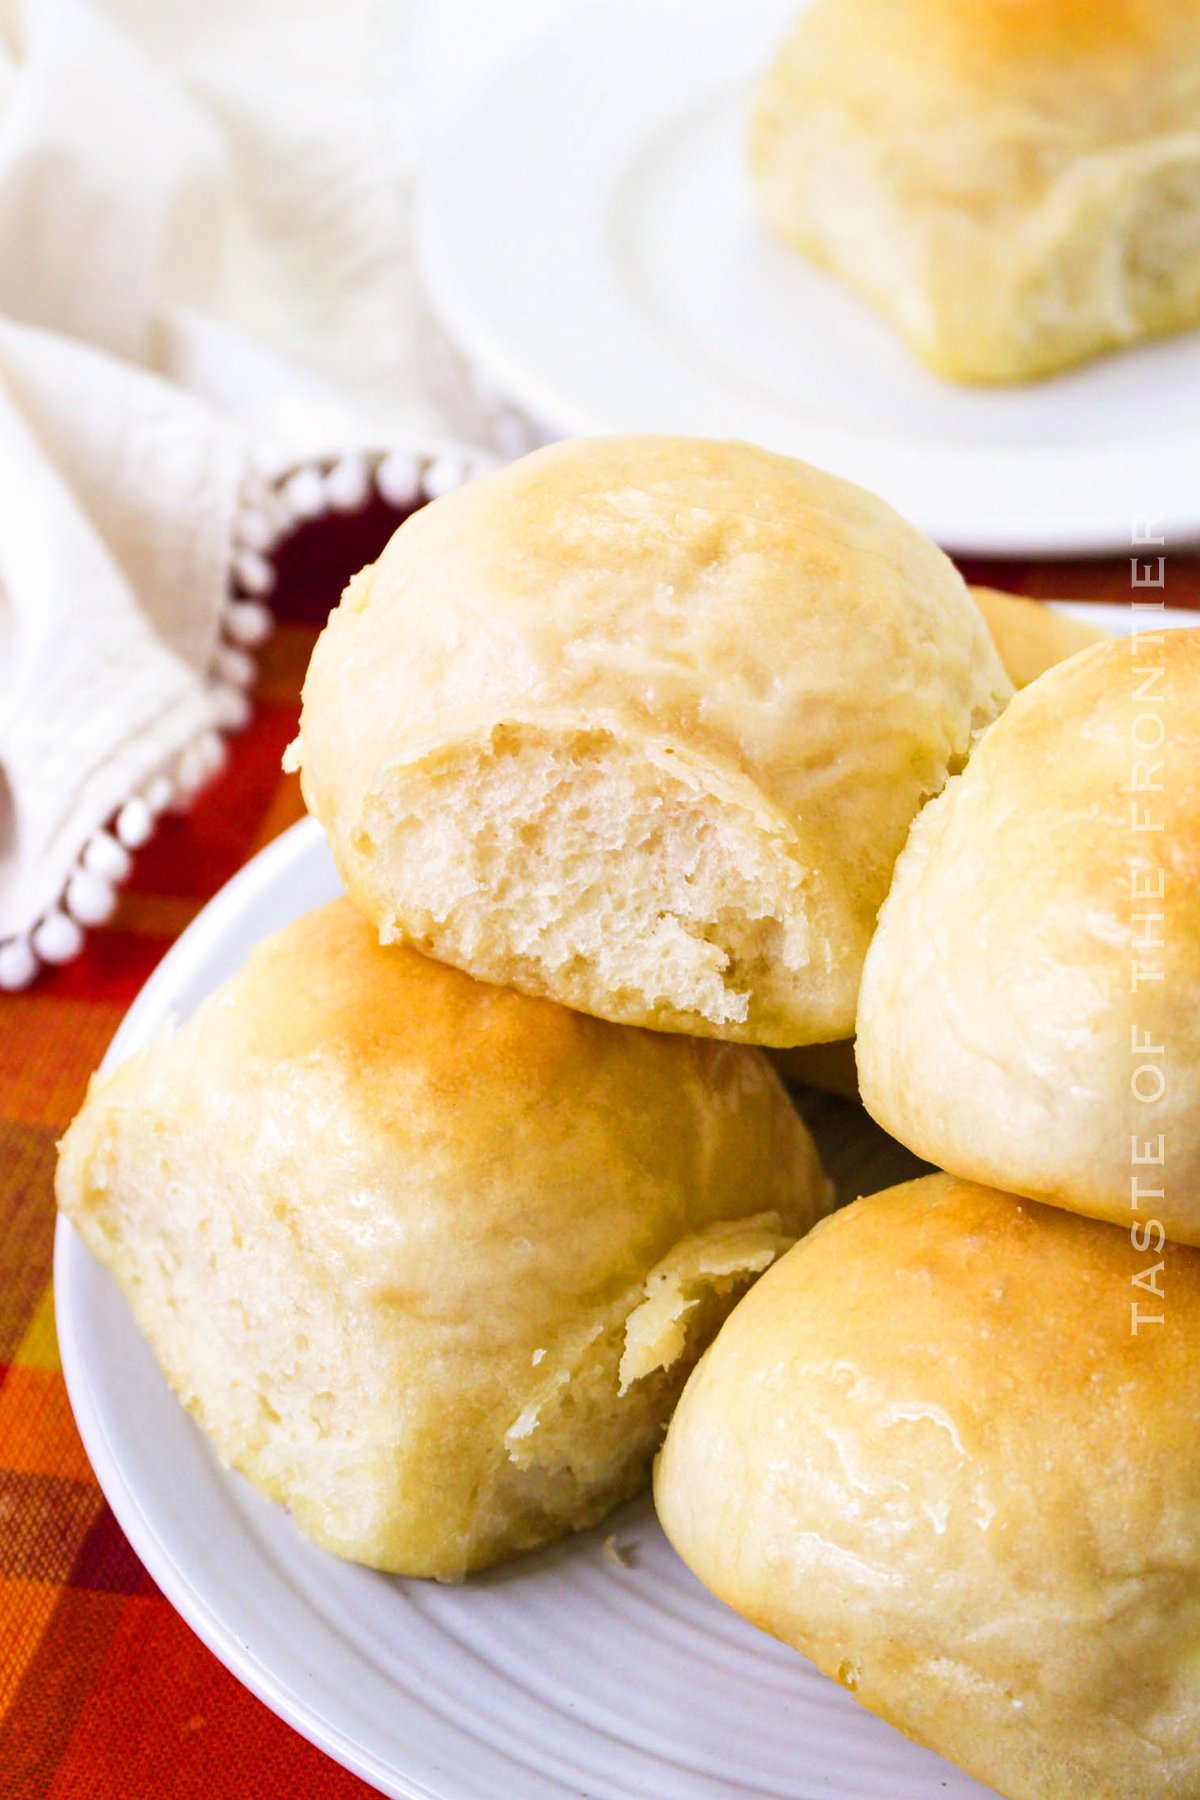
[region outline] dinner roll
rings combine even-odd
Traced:
[[[910,821],[1012,691],[965,585],[944,555],[881,502],[833,477],[747,445],[649,436],[569,441],[541,451],[433,502],[402,525],[378,563],[355,578],[312,655],[294,760],[352,897],[381,932],[484,978],[624,1023],[777,1045],[845,1036],[851,1029],[863,953]]]
[[[94,1084],[61,1149],[57,1199],[88,1245],[116,1277],[175,1390],[228,1462],[290,1510],[304,1532],[329,1550],[382,1569],[448,1579],[593,1522],[641,1485],[685,1373],[738,1292],[825,1209],[828,1197],[812,1143],[761,1052],[614,1027],[473,980],[404,948],[385,949],[345,899],[301,919],[258,946],[241,971],[187,1023]]]
[[[985,619],[1003,665],[1016,688],[1024,687],[1051,667],[1086,648],[1109,639],[1112,633],[1061,612],[1044,602],[987,587],[973,586],[970,590]]]
[[[800,1650],[872,1710],[1013,1800],[1183,1800],[1200,1792],[1200,1356],[1200,1253],[1169,1246],[1138,1252],[1127,1232],[939,1174],[886,1191],[832,1216],[776,1265],[737,1307],[687,1383],[655,1473],[657,1508],[671,1542],[702,1581],[746,1618]],[[1160,1298],[1132,1283],[1157,1265]]]
[[[779,237],[852,284],[898,327],[916,354],[941,374],[966,382],[1013,382],[1041,376],[1112,348],[1200,324],[1200,7],[1192,0],[818,0],[802,13],[754,97],[750,147],[753,176],[766,221]]]
[[[1200,1243],[1200,630],[1173,631],[1097,646],[1052,669],[1019,694],[1001,720],[983,736],[966,770],[915,822],[867,960],[858,1019],[857,1056],[862,1101],[882,1126],[921,1157],[961,1175],[1123,1224],[1152,1211],[1175,1239]]]
[[[982,612],[1003,665],[1016,688],[1025,686],[1048,668],[1092,644],[1108,641],[1111,634],[1056,610],[1044,602],[985,587],[974,586],[969,590]],[[854,1041],[846,1039],[773,1051],[773,1061],[786,1080],[851,1099],[859,1098]]]

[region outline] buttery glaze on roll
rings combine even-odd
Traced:
[[[60,1151],[58,1203],[120,1285],[175,1390],[224,1459],[288,1508],[309,1537],[337,1554],[387,1570],[450,1579],[593,1522],[642,1485],[685,1373],[739,1293],[829,1202],[812,1143],[761,1052],[620,1028],[484,985],[404,948],[384,949],[345,899],[303,918],[258,946],[242,970],[183,1026],[95,1082]]]
[[[1061,612],[1042,601],[986,587],[972,586],[970,590],[984,617],[1000,658],[1016,689],[1024,688],[1048,669],[1087,648],[1109,640],[1113,633]]]
[[[1084,648],[1110,640],[1112,634],[1058,611],[1044,602],[986,587],[972,586],[970,591],[985,620],[1005,670],[1018,690],[1048,669]],[[773,1061],[787,1080],[853,1100],[860,1098],[853,1040],[841,1040],[774,1051]]]
[[[484,978],[624,1023],[778,1045],[834,1039],[851,1031],[862,958],[910,821],[1012,692],[978,612],[948,558],[880,501],[829,475],[743,444],[652,436],[574,440],[543,450],[432,503],[401,526],[378,563],[354,579],[312,654],[294,760],[352,897],[381,932]]]
[[[939,1175],[862,1200],[830,1218],[787,1254],[739,1304],[688,1381],[654,1476],[658,1513],[675,1548],[708,1588],[754,1623],[800,1650],[874,1712],[1013,1800],[1190,1800],[1200,1789],[1200,1251],[1172,1246],[1138,1251],[1127,1231]],[[1160,1299],[1131,1280],[1161,1262]],[[1130,1310],[1138,1301],[1144,1321],[1133,1336]]]
[[[820,0],[802,13],[754,97],[750,161],[762,211],[777,236],[850,283],[897,326],[915,353],[938,373],[970,383],[1018,382],[1045,375],[1105,351],[1200,324],[1200,8],[1194,0]]]
[[[1200,1243],[1200,630],[1153,630],[1144,625],[1141,646],[1117,640],[1070,658],[1024,689],[978,744],[966,769],[914,823],[865,965],[857,1029],[857,1061],[862,1102],[887,1132],[937,1167],[1120,1224],[1153,1214],[1179,1242]]]

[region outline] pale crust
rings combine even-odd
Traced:
[[[1153,1215],[1181,1242],[1200,1243],[1200,630],[1165,631],[1159,643],[1112,642],[1075,655],[1028,686],[980,741],[965,772],[918,818],[901,859],[864,971],[857,1028],[858,1071],[863,1102],[882,1126],[924,1159],[959,1174],[1120,1223]],[[1145,1193],[1166,1190],[1133,1212],[1133,1177]],[[1162,751],[1138,751],[1130,735],[1146,741],[1165,735]],[[1133,1160],[1157,1153],[1163,1138],[1163,1166]]]
[[[591,1522],[641,1485],[684,1374],[736,1295],[829,1204],[812,1142],[759,1051],[623,1029],[485,985],[403,948],[385,950],[345,899],[276,933],[186,1025],[94,1083],[61,1148],[58,1202],[120,1284],[173,1386],[225,1459],[293,1512],[303,1531],[336,1553],[389,1570],[448,1579]]]
[[[1046,374],[1115,347],[1200,324],[1200,9],[1190,0],[818,0],[799,19],[755,94],[750,152],[759,201],[779,237],[849,281],[898,326],[913,350],[938,372],[968,382],[1018,381]]]
[[[861,960],[909,822],[1011,693],[978,612],[949,560],[880,501],[808,466],[742,444],[662,437],[574,440],[534,454],[425,508],[402,527],[378,562],[353,581],[312,655],[294,761],[352,896],[381,931],[492,980],[628,1023],[776,1044],[826,1040],[850,1030]],[[447,896],[437,888],[438,851],[403,852],[394,819],[434,811],[478,844],[497,821],[474,795],[500,767],[529,770],[528,791],[540,794],[536,769],[580,750],[620,773],[630,840],[599,839],[597,876],[579,905],[602,948],[612,942],[607,920],[639,906],[664,935],[724,835],[734,860],[760,851],[788,898],[741,965],[730,950],[726,1016],[677,996],[663,967],[603,966],[594,950],[574,945],[572,918],[552,918],[553,947],[517,942],[534,909],[558,892],[568,856],[540,826],[532,874],[509,861]],[[687,801],[690,829],[707,828],[706,850],[678,886],[653,873],[639,834],[670,811],[672,791]],[[672,947],[686,953],[700,940],[718,961],[728,918],[685,919]]]
[[[1107,641],[1114,634],[1055,610],[1045,602],[982,586],[972,586],[970,591],[985,618],[990,633],[1014,688],[1023,688],[1048,669],[1090,646]]]
[[[667,1535],[697,1576],[738,1612],[803,1652],[871,1709],[1012,1800],[1188,1800],[1200,1790],[1200,1364],[1200,1253],[1168,1244],[1159,1257],[1134,1250],[1127,1232],[941,1175],[876,1194],[833,1216],[788,1254],[739,1305],[687,1383],[656,1470],[655,1497]],[[1134,1274],[1162,1261],[1163,1303],[1130,1284]],[[1166,1320],[1131,1335],[1131,1297]]]
[[[1002,662],[1016,689],[1024,687],[1049,668],[1085,648],[1109,640],[1111,633],[1056,611],[1044,602],[987,587],[972,586],[970,591],[984,617]],[[853,1041],[845,1039],[832,1043],[803,1046],[773,1052],[773,1061],[786,1079],[852,1099],[860,1098]]]

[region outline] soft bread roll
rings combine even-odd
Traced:
[[[1165,1188],[1164,1198],[1140,1201],[1180,1242],[1200,1242],[1200,630],[1168,630],[1133,649],[1127,640],[1094,647],[1051,670],[1023,691],[976,748],[967,769],[919,816],[899,863],[864,972],[857,1032],[858,1079],[864,1104],[883,1127],[922,1158],[955,1173],[1124,1224],[1138,1217],[1134,1200]]]
[[[1014,1800],[1188,1800],[1200,1792],[1200,1284],[1200,1254],[1190,1249],[1135,1250],[1128,1232],[938,1175],[860,1201],[830,1218],[777,1264],[735,1310],[687,1383],[655,1472],[658,1513],[675,1548],[704,1583],[749,1620],[797,1648],[884,1718]],[[1163,1299],[1130,1284],[1157,1263]],[[1133,1301],[1163,1321],[1131,1331]]]
[[[818,0],[803,12],[754,97],[751,166],[762,211],[777,236],[851,283],[898,327],[918,356],[943,375],[967,382],[1009,382],[1038,377],[1121,345],[1200,324],[1200,6],[1191,0]]]
[[[94,1084],[61,1149],[58,1202],[120,1284],[172,1385],[226,1460],[281,1503],[319,1545],[382,1569],[449,1579],[592,1522],[641,1485],[685,1373],[738,1292],[823,1211],[828,1199],[812,1143],[761,1053],[615,1027],[481,984],[405,949],[382,950],[347,900],[297,921],[258,947],[242,970],[185,1025]]]
[[[984,617],[1004,668],[1017,689],[1025,686],[1050,667],[1087,647],[1110,640],[1110,633],[1059,612],[1043,602],[986,587],[972,586],[970,591]],[[773,1059],[785,1079],[851,1099],[859,1099],[854,1040],[840,1040],[834,1043],[806,1045],[773,1052]]]
[[[483,978],[624,1023],[779,1045],[847,1035],[865,948],[910,821],[1011,693],[977,609],[948,559],[879,500],[805,465],[741,444],[661,437],[573,440],[536,453],[425,507],[401,527],[377,564],[357,576],[316,644],[294,758],[352,897],[387,941],[400,939]]]
[[[1018,689],[1026,686],[1049,668],[1084,649],[1109,640],[1113,634],[1056,610],[1044,602],[982,586],[972,586],[970,591],[984,617],[1007,674]]]

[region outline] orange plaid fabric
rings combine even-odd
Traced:
[[[57,1358],[51,1279],[54,1148],[124,1010],[173,939],[234,870],[302,812],[296,784],[279,773],[280,754],[294,731],[302,675],[317,627],[348,574],[377,552],[397,518],[378,505],[354,521],[327,521],[300,532],[281,553],[277,632],[263,653],[254,720],[234,745],[229,765],[186,819],[169,819],[141,855],[114,922],[92,936],[82,959],[48,976],[28,994],[0,999],[0,1794],[7,1800],[275,1800],[303,1793],[307,1800],[348,1800],[369,1790],[314,1750],[238,1686],[176,1616],[133,1554],[98,1490],[73,1426]],[[1030,593],[1129,602],[1131,573],[1128,559],[1106,564],[973,565],[968,577]],[[1169,600],[1200,607],[1200,559],[1174,558],[1169,565]]]

